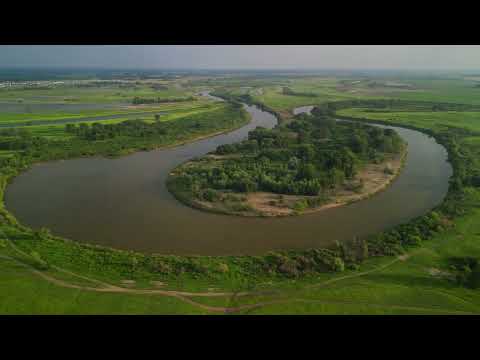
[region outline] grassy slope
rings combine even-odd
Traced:
[[[447,257],[467,255],[480,256],[479,233],[480,233],[479,210],[473,214],[461,219],[457,224],[457,228],[434,238],[423,247],[414,251],[406,261],[399,261],[387,268],[366,275],[337,282],[328,286],[299,291],[294,293],[295,297],[314,300],[319,303],[290,303],[268,307],[255,312],[262,313],[326,313],[335,314],[342,313],[369,314],[397,314],[401,313],[416,314],[467,312],[480,313],[480,295],[478,291],[461,288],[444,279],[430,275],[429,269],[445,267],[444,261]],[[369,261],[369,267],[374,263],[388,263],[391,259]]]
[[[80,290],[63,288],[41,279],[26,268],[7,259],[0,258],[0,265],[2,273],[0,280],[0,314],[141,314],[146,313],[163,314],[206,313],[203,310],[170,297],[146,296],[145,295],[103,294]]]

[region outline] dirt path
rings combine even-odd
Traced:
[[[400,261],[405,261],[413,254],[407,255],[406,254],[397,257],[393,260],[385,264],[366,271],[353,274],[335,278],[316,284],[308,286],[311,288],[314,287],[319,287],[329,285],[338,281],[354,278],[363,276],[378,271],[380,271],[391,266],[392,265]]]
[[[449,314],[475,314],[471,312],[441,309],[389,304],[377,304],[368,302],[333,300],[321,300],[294,298],[285,298],[237,306],[211,306],[192,300],[191,297],[229,297],[233,300],[239,297],[253,296],[273,294],[281,295],[277,292],[190,292],[170,290],[148,289],[136,289],[126,288],[107,283],[96,279],[81,275],[56,266],[51,267],[58,271],[96,284],[102,287],[95,287],[75,284],[56,278],[25,263],[15,258],[5,255],[0,255],[0,259],[9,260],[27,269],[36,275],[49,282],[61,287],[86,291],[91,291],[101,293],[117,293],[137,295],[151,295],[170,296],[207,311],[227,314],[256,309],[265,306],[292,302],[313,303],[329,305],[358,305],[370,307],[428,312],[433,312]],[[402,255],[385,264],[363,272],[339,277],[308,286],[310,288],[326,286],[339,281],[363,276],[375,272],[383,270],[391,266],[400,261],[406,261],[411,255]],[[4,237],[15,251],[23,256],[29,257],[30,256],[21,250],[9,239],[3,234]]]
[[[53,277],[9,256],[0,256],[0,259],[10,260],[26,268],[43,279],[58,286],[66,288],[105,293],[153,294],[174,297],[189,304],[211,312],[227,313],[236,313],[243,311],[251,310],[270,305],[295,302],[308,303],[313,303],[329,305],[360,305],[370,307],[429,312],[452,314],[460,314],[464,315],[473,314],[472,312],[449,310],[438,308],[430,308],[400,305],[386,304],[376,304],[368,302],[332,300],[321,300],[294,298],[282,299],[267,301],[251,304],[227,307],[205,305],[189,298],[193,296],[204,296],[208,297],[215,296],[235,296],[251,294],[254,293],[197,293],[173,291],[129,289],[111,285],[103,288],[99,288],[84,286],[73,284],[67,282]],[[343,277],[334,280],[341,280],[348,277]],[[318,285],[324,285],[328,282],[326,282]],[[366,273],[355,275],[360,276]]]

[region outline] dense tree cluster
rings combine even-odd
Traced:
[[[48,138],[34,135],[26,128],[10,128],[0,130],[0,150],[14,151],[12,155],[0,157],[0,178],[11,176],[22,170],[35,162],[97,155],[116,156],[136,150],[148,150],[163,145],[167,145],[194,137],[228,129],[246,123],[248,119],[247,113],[240,107],[236,105],[226,104],[224,107],[208,112],[191,115],[179,121],[158,122],[148,123],[138,120],[129,120],[116,124],[107,124],[95,123],[91,125],[85,124],[66,124],[66,131],[73,136],[69,138]]]
[[[155,104],[166,103],[183,102],[194,101],[197,99],[196,98],[192,96],[188,97],[170,98],[159,98],[161,97],[153,98],[148,98],[138,97],[138,96],[133,98],[132,103],[132,104],[136,105],[147,104]]]
[[[208,160],[199,162],[199,166],[189,166],[181,176],[183,187],[198,197],[203,197],[205,189],[225,190],[243,193],[247,192],[262,191],[285,194],[316,196],[343,183],[347,179],[353,179],[360,165],[366,162],[381,161],[386,153],[398,153],[403,148],[403,141],[394,131],[366,125],[339,123],[325,116],[311,116],[303,114],[287,125],[270,130],[259,127],[249,133],[248,139],[239,143],[222,145],[216,149],[215,155],[228,156],[223,160],[211,165]]]
[[[242,108],[236,104],[229,104],[226,108],[206,113],[193,115],[184,118],[180,121],[169,121],[161,122],[159,116],[155,116],[155,122],[148,122],[141,120],[127,120],[119,123],[111,124],[104,124],[97,122],[90,125],[85,123],[75,124],[66,124],[65,129],[67,133],[75,135],[79,138],[91,141],[114,139],[115,138],[138,138],[149,139],[158,138],[163,139],[168,138],[172,140],[186,133],[195,133],[204,132],[208,130],[215,130],[220,124],[223,126],[229,125],[233,126],[246,120],[246,115]]]
[[[169,89],[170,88],[166,85],[158,84],[153,84],[152,83],[151,88],[157,91],[165,91]]]
[[[66,124],[66,132],[77,136],[84,139],[92,141],[110,139],[121,136],[140,137],[153,137],[159,135],[165,135],[167,132],[169,127],[167,123],[158,122],[152,123],[148,123],[141,120],[127,120],[117,124],[108,124],[94,123],[90,126],[84,123],[80,123],[78,126],[74,124]],[[200,123],[196,124],[193,124],[193,127],[201,127]]]
[[[24,128],[8,128],[0,131],[0,150],[25,150],[41,146],[47,144],[47,140],[44,138],[32,135],[29,131]]]
[[[393,99],[371,99],[367,100],[363,99],[353,99],[334,102],[330,102],[318,105],[312,110],[312,114],[330,114],[332,115],[338,110],[350,108],[364,108],[371,112],[378,110],[382,112],[389,111],[409,111],[407,112],[418,111],[426,112],[433,111],[480,111],[480,105],[459,104],[453,103],[445,103],[424,101]]]
[[[295,96],[306,97],[317,97],[317,94],[308,92],[301,92],[295,91],[288,87],[283,87],[282,90],[282,94],[285,95]]]

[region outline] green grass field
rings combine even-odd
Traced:
[[[371,112],[364,109],[352,108],[341,110],[337,114],[349,117],[365,118],[375,120],[383,120],[395,122],[399,122],[426,129],[434,127],[438,129],[445,127],[450,127],[463,128],[480,133],[480,112],[407,112],[409,111],[401,112]]]

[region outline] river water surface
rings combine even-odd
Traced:
[[[136,250],[150,253],[216,255],[243,254],[259,254],[278,249],[297,249],[329,246],[335,242],[375,233],[423,214],[443,200],[448,188],[448,181],[452,171],[447,161],[447,151],[432,138],[413,130],[393,127],[409,144],[406,166],[396,180],[385,190],[368,199],[345,206],[297,217],[277,218],[247,218],[207,213],[181,204],[166,189],[165,182],[170,170],[188,160],[214,150],[218,145],[241,141],[256,126],[271,128],[278,123],[274,116],[255,107],[244,105],[252,117],[251,123],[235,131],[174,148],[137,153],[117,159],[85,158],[37,164],[17,177],[7,189],[5,196],[6,206],[21,222],[34,228],[47,227],[55,234],[75,240],[118,248]],[[310,111],[310,106],[295,112]]]

